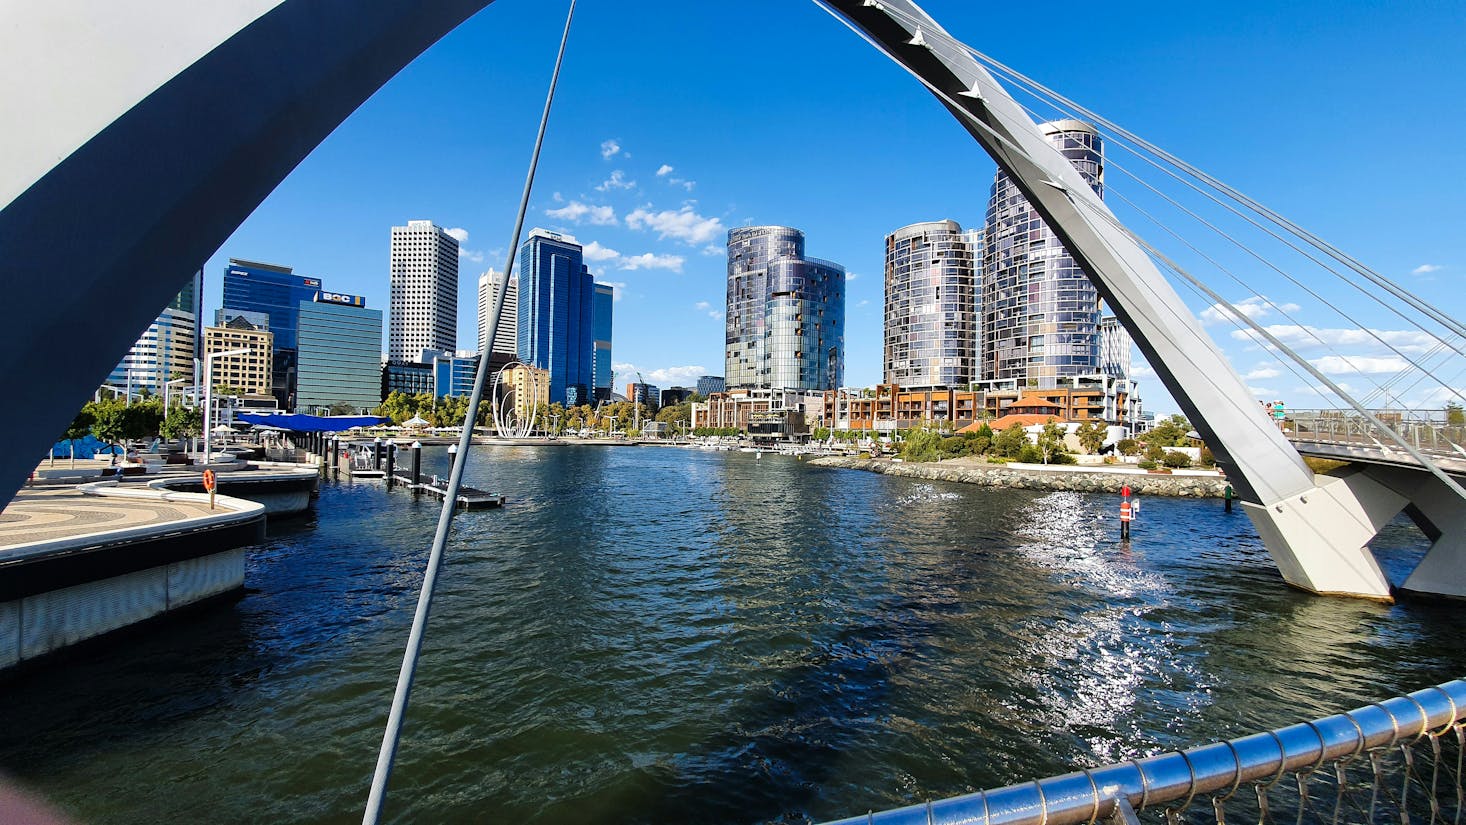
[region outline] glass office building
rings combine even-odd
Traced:
[[[977,265],[981,260],[981,234],[965,231],[953,220],[917,223],[897,230],[886,237],[884,296],[884,383],[909,388],[962,388],[977,379],[977,345],[980,314]]]
[[[294,410],[296,400],[299,314],[302,303],[311,303],[322,288],[320,279],[296,275],[290,267],[231,258],[225,269],[223,284],[223,309],[267,314],[275,348],[272,369],[274,385],[272,391],[281,410]]]
[[[594,366],[594,314],[595,288],[591,274],[583,263],[582,248],[574,237],[535,228],[520,249],[518,311],[518,356],[525,364],[549,371],[549,400],[567,405],[590,403],[596,376]]]
[[[804,256],[804,235],[800,230],[779,226],[755,226],[730,230],[728,238],[727,301],[725,347],[725,378],[727,387],[769,387],[812,390],[836,389],[843,380],[843,353],[845,271],[841,265]]]
[[[460,397],[467,397],[471,395],[479,361],[478,355],[470,351],[434,353],[431,360],[434,381],[433,394],[438,398],[447,396]]]
[[[606,283],[594,283],[593,325],[593,369],[594,373],[593,394],[595,401],[610,401],[612,394],[612,342],[614,286]]]
[[[110,374],[106,383],[117,391],[137,393],[145,389],[153,395],[165,395],[165,383],[180,377],[188,380],[172,386],[175,393],[185,384],[191,387],[195,378],[195,359],[202,357],[202,319],[201,315],[202,271],[191,276],[183,288],[146,329]]]
[[[983,256],[981,367],[983,380],[1015,380],[1029,386],[1052,389],[1062,377],[1098,373],[1100,366],[1100,298],[1095,287],[1007,175],[1000,168],[993,183],[986,221],[987,236]],[[1048,140],[1065,155],[1100,197],[1104,196],[1102,142],[1093,126],[1078,120],[1062,120],[1040,125]]]
[[[298,370],[296,409],[305,413],[324,414],[336,405],[344,405],[356,413],[369,412],[380,404],[383,312],[368,308],[360,297],[318,292],[311,301],[301,302],[298,307]]]

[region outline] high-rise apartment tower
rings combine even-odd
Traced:
[[[513,361],[517,351],[518,299],[518,277],[514,276],[508,280],[503,309],[491,348],[487,336],[492,313],[498,292],[504,286],[504,274],[491,269],[478,278],[478,350],[482,354],[491,352],[510,355]]]
[[[1062,377],[1098,373],[1100,366],[1100,299],[1095,287],[1012,181],[1000,168],[993,184],[987,215],[982,278],[981,377],[986,380],[1016,380],[1030,386],[1053,388]],[[1103,165],[1102,142],[1094,127],[1081,121],[1069,119],[1042,124],[1040,128],[1052,144],[1061,151],[1098,195],[1103,196]]]
[[[754,226],[729,230],[728,243],[725,375],[727,387],[765,387],[812,390],[836,389],[843,380],[845,270],[839,264],[805,257],[803,232],[784,226]]]
[[[977,379],[977,346],[980,315],[977,267],[981,260],[981,232],[965,232],[954,220],[917,223],[900,229],[886,237],[884,324],[884,383],[914,388],[962,388]]]

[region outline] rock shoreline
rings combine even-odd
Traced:
[[[862,470],[896,476],[973,484],[990,487],[1092,493],[1119,493],[1127,483],[1135,495],[1181,497],[1223,497],[1226,481],[1219,476],[1182,476],[1159,474],[1128,474],[1099,471],[1054,470],[1050,471],[1001,465],[893,462],[889,460],[828,456],[809,460],[809,465]]]

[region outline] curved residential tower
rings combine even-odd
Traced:
[[[728,274],[725,351],[726,387],[765,387],[802,390],[837,389],[843,379],[844,294],[845,270],[838,264],[804,257],[804,235],[799,230],[780,226],[754,226],[730,230],[728,238]]]
[[[985,379],[1011,379],[1042,388],[1052,388],[1060,377],[1098,373],[1100,365],[1100,301],[1097,290],[1008,176],[999,168],[993,185],[986,220],[987,237],[983,257],[981,377]],[[1102,141],[1092,125],[1068,118],[1039,126],[1049,141],[1059,149],[1097,193],[1103,196]]]
[[[917,223],[897,230],[886,237],[884,328],[884,383],[914,388],[960,388],[979,378],[977,367],[977,347],[979,322],[977,265],[981,259],[980,232],[965,232],[954,220]]]

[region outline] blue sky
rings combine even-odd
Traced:
[[[846,382],[859,387],[880,381],[883,236],[911,222],[949,218],[971,227],[982,221],[994,168],[987,156],[917,83],[810,2],[758,0],[737,3],[582,0],[526,224],[570,232],[590,248],[596,278],[618,284],[613,351],[620,385],[635,368],[663,387],[722,372],[726,230],[744,224],[788,224],[806,231],[808,253],[848,268]],[[1459,316],[1466,263],[1466,108],[1460,105],[1466,62],[1466,6],[1456,3],[1296,3],[1244,13],[1212,5],[1157,3],[1097,6],[1019,4],[931,0],[924,5],[952,34],[1217,175]],[[347,120],[263,203],[206,265],[206,306],[218,307],[221,274],[228,256],[281,263],[387,309],[389,228],[414,218],[465,232],[460,277],[460,346],[473,347],[475,280],[489,266],[501,268],[566,5],[542,0],[497,0],[410,65]],[[1310,406],[1299,381],[1276,370],[1269,353],[1217,324],[1212,332],[1256,391]],[[1225,297],[1240,302],[1263,290],[1279,304],[1294,301],[1265,270],[1254,270],[1245,286],[1217,283]],[[1389,367],[1368,344],[1354,350],[1340,380]],[[1175,410],[1153,378],[1141,386],[1150,409]],[[1364,322],[1388,331],[1398,320],[1359,306]]]

